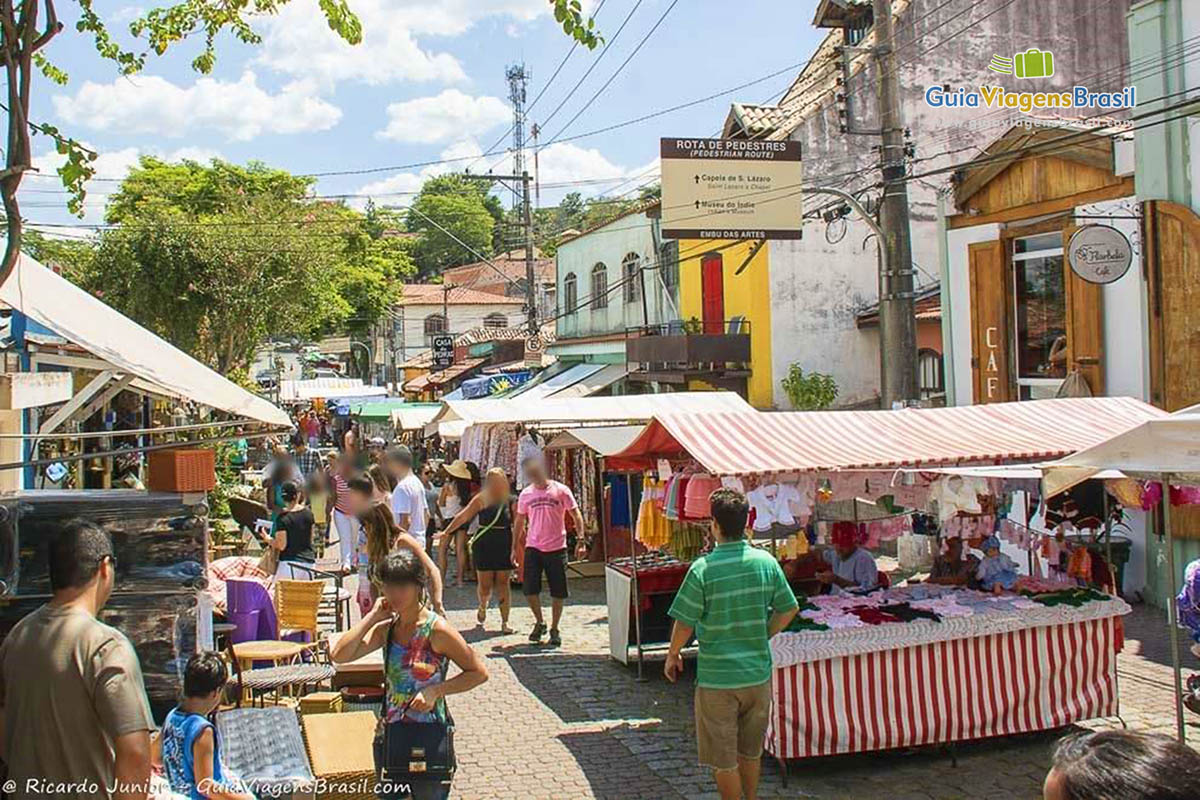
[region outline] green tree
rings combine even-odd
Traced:
[[[793,408],[801,411],[822,410],[828,408],[836,399],[838,392],[836,382],[832,376],[816,372],[806,375],[799,363],[792,363],[789,368],[788,375],[780,382]]]
[[[67,206],[75,213],[82,213],[86,182],[94,175],[94,162],[99,155],[49,124],[35,122],[29,115],[35,89],[42,85],[35,72],[62,86],[70,80],[67,73],[48,59],[43,50],[66,28],[57,15],[56,0],[8,0],[0,3],[0,61],[4,68],[7,89],[4,107],[8,124],[4,168],[0,170],[0,195],[7,228],[6,250],[0,265],[0,285],[11,273],[21,249],[24,231],[17,195],[25,172],[33,168],[31,138],[35,134],[48,136],[65,161],[57,172],[70,195]],[[293,0],[179,0],[149,10],[129,24],[128,32],[137,40],[140,50],[126,49],[113,36],[103,16],[94,8],[94,0],[74,0],[78,10],[75,32],[91,37],[95,51],[126,75],[141,71],[149,54],[162,55],[172,46],[187,39],[203,42],[191,65],[198,73],[207,74],[214,68],[217,38],[227,33],[242,44],[257,45],[262,39],[252,25],[253,18],[276,14]],[[603,41],[590,18],[584,18],[579,0],[548,0],[564,33],[591,50]],[[362,27],[346,0],[316,0],[316,4],[332,32],[354,45],[362,40]]]
[[[408,231],[419,234],[413,253],[422,278],[436,277],[446,268],[478,261],[480,255],[489,256],[493,249],[493,236],[497,221],[498,201],[490,197],[489,182],[468,179],[452,174],[429,179],[423,185],[407,214]]]
[[[255,161],[243,166],[217,159],[205,164],[192,160],[170,163],[151,156],[142,156],[137,167],[130,170],[117,191],[108,198],[105,210],[105,220],[110,223],[121,223],[148,209],[159,207],[176,207],[196,215],[216,214],[235,197],[273,198],[282,201],[301,201],[311,194],[315,182],[312,178],[300,176]]]
[[[333,330],[364,329],[380,319],[397,297],[404,278],[415,271],[404,240],[387,235],[387,229],[339,203],[304,199],[306,180],[256,163],[244,167],[223,162],[170,164],[145,158],[113,195],[106,215],[120,225],[102,233],[95,253],[70,272],[79,283],[119,310],[223,373],[241,371],[249,365],[255,346],[269,336],[285,334],[312,336]]]

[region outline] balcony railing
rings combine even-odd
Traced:
[[[727,365],[749,364],[751,357],[750,323],[742,317],[719,322],[679,321],[628,329],[626,341],[626,362],[658,367],[670,365],[685,368],[703,367],[712,368],[723,368]]]

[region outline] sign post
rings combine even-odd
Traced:
[[[433,365],[434,369],[444,369],[453,365],[454,361],[454,337],[450,334],[439,334],[432,337],[431,348]]]
[[[662,138],[660,144],[662,187],[662,236],[672,239],[800,239],[802,234],[803,201],[801,147],[800,142],[681,138]]]

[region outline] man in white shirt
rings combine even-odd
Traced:
[[[392,510],[398,525],[425,546],[428,515],[425,488],[420,479],[413,471],[413,455],[407,446],[401,445],[388,451],[387,456],[387,467],[398,483],[392,493],[391,504]]]

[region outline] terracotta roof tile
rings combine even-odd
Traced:
[[[462,287],[456,287],[451,289],[445,302],[450,305],[522,305],[524,300]],[[444,284],[408,284],[403,287],[403,292],[398,304],[403,306],[418,305],[441,305],[444,300]]]

